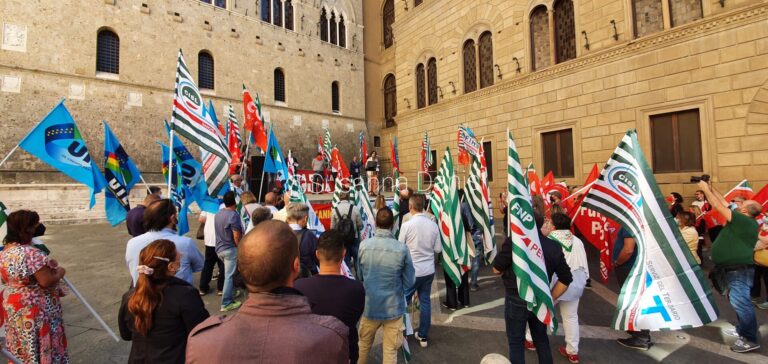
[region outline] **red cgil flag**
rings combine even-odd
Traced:
[[[259,147],[262,151],[266,152],[268,141],[263,122],[260,116],[256,105],[254,104],[253,99],[243,84],[243,98],[245,122],[244,123],[244,129],[251,132],[251,136],[254,141],[254,144]]]

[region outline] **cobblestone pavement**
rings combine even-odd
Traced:
[[[626,335],[609,328],[615,308],[618,286],[613,280],[604,285],[593,279],[594,289],[586,290],[579,307],[581,327],[580,355],[582,363],[650,363],[654,362],[675,363],[767,363],[768,348],[763,348],[761,353],[733,354],[727,347],[735,340],[720,333],[722,328],[731,328],[736,315],[723,297],[716,297],[721,319],[702,328],[671,332],[653,333],[654,346],[647,352],[635,351],[619,346],[614,340]],[[413,338],[408,339],[413,352],[413,363],[478,363],[484,355],[495,352],[507,356],[507,350],[503,312],[504,289],[499,278],[492,275],[488,266],[481,269],[480,290],[471,294],[471,307],[453,312],[440,308],[438,296],[444,297],[444,285],[442,277],[436,277],[432,293],[432,325],[429,347],[422,350]],[[125,244],[129,238],[123,224],[113,228],[106,224],[49,226],[45,240],[55,258],[67,269],[67,276],[113,329],[117,333],[117,313],[121,297],[128,287],[130,280],[124,261]],[[73,363],[126,363],[130,348],[130,342],[114,342],[73,296],[66,296],[63,301],[70,356]],[[568,363],[554,351],[564,344],[561,329],[559,334],[550,338],[556,363]],[[214,315],[218,314],[219,296],[209,294],[203,298],[210,313]],[[768,337],[768,312],[758,310],[758,323],[763,337]],[[593,277],[597,277],[597,251],[588,251]],[[381,361],[381,346],[379,337],[372,353],[374,363]],[[527,352],[526,359],[530,362],[536,362],[535,352]]]

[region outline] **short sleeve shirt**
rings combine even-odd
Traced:
[[[758,239],[758,230],[759,226],[756,220],[740,213],[737,211],[732,211],[732,216],[731,221],[726,224],[713,244],[711,252],[711,256],[714,263],[721,265],[748,265],[753,264],[753,260],[754,248]]]
[[[243,230],[241,220],[237,212],[229,209],[224,209],[216,213],[215,218],[215,232],[216,238],[215,251],[219,253],[236,247],[233,232],[237,231],[242,234]]]

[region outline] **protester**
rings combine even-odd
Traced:
[[[290,193],[285,193],[282,195],[283,199],[283,204],[282,202],[283,207],[276,212],[272,212],[272,219],[274,219],[280,221],[285,222],[287,217],[287,207],[290,203]]]
[[[547,335],[547,328],[537,317],[535,313],[528,310],[526,301],[520,298],[517,283],[517,278],[513,269],[512,244],[511,238],[507,237],[500,251],[493,262],[493,273],[501,275],[506,290],[505,299],[505,319],[510,361],[514,363],[525,363],[524,349],[526,325],[529,327],[537,353],[539,363],[552,363],[553,359]],[[559,244],[541,234],[541,228],[544,223],[544,213],[542,209],[534,208],[534,218],[538,231],[548,277],[551,282],[554,274],[558,275],[558,281],[551,290],[551,294],[553,301],[558,299],[566,290],[573,280],[571,272]]]
[[[324,177],[325,161],[322,153],[318,152],[316,156],[312,161],[311,166],[313,171],[312,180],[312,192],[317,193],[322,192],[323,188]]]
[[[452,311],[465,307],[469,307],[470,303],[469,276],[471,272],[462,270],[460,281],[460,285],[457,287],[453,280],[452,280],[444,269],[444,278],[446,289],[446,300],[440,303],[442,306],[447,308]],[[464,197],[464,193],[463,189],[459,189],[458,194],[460,205],[461,221],[464,227],[465,233],[469,234],[467,237],[467,244],[473,244],[473,246],[478,246],[474,240],[473,231],[476,233],[474,229],[474,221],[469,207]]]
[[[331,229],[337,229],[344,237],[346,254],[344,260],[348,267],[355,267],[356,274],[359,269],[358,254],[360,241],[359,237],[359,233],[363,228],[363,224],[359,207],[353,205],[349,199],[349,192],[343,191],[340,194],[340,201],[331,213]]]
[[[245,232],[246,234],[252,230],[255,226],[262,222],[273,219],[273,216],[269,209],[262,207],[257,207],[253,212],[248,227]]]
[[[316,255],[316,251],[318,243],[318,239],[313,231],[307,228],[309,208],[306,203],[290,203],[287,207],[287,222],[294,232],[299,244],[300,268],[301,277],[307,277],[317,274],[319,261]]]
[[[289,198],[290,196],[289,192],[288,194],[284,193],[282,187],[277,187],[273,188],[272,192],[274,192],[276,196],[276,200],[275,207],[278,211],[282,210],[287,205],[286,198],[286,194]]]
[[[128,363],[184,363],[187,337],[194,327],[210,316],[193,285],[174,276],[180,265],[181,255],[170,240],[161,239],[153,242],[141,250],[138,269],[139,277],[135,288],[131,288],[123,297],[118,316],[119,331],[123,340],[132,341],[130,353]]]
[[[703,211],[705,210],[705,205],[707,205],[707,202],[706,197],[703,191],[701,190],[697,190],[694,195],[695,200],[690,204],[696,206]]]
[[[26,210],[18,210],[9,214],[5,223],[7,234],[4,239],[4,247],[0,254],[0,268],[4,289],[1,293],[5,334],[5,348],[23,363],[69,363],[62,309],[60,298],[63,294],[60,284],[66,273],[65,269],[59,266],[56,260],[50,258],[42,251],[32,246],[32,239],[41,223],[37,212]]]
[[[365,167],[367,175],[369,186],[369,196],[376,196],[378,192],[378,180],[379,164],[376,151],[372,151],[366,161],[366,165]]]
[[[224,263],[218,256],[215,249],[216,243],[215,218],[215,214],[203,211],[200,214],[198,221],[204,225],[204,244],[205,248],[204,257],[204,263],[200,277],[199,288],[199,294],[202,296],[207,294],[210,289],[209,285],[212,279],[214,267],[218,267],[217,286],[218,295],[222,295],[225,275]],[[220,204],[220,209],[224,208],[224,204]]]
[[[363,312],[365,303],[365,290],[361,283],[340,274],[345,253],[344,248],[345,236],[336,230],[328,230],[320,236],[316,253],[320,266],[318,275],[307,278],[300,279],[295,282],[295,288],[309,299],[312,313],[320,315],[328,315],[336,317],[346,325],[349,330],[349,358],[351,364],[357,363],[358,357],[358,336],[357,325]]]
[[[731,350],[738,353],[753,351],[761,347],[757,341],[757,325],[755,312],[750,300],[750,290],[753,284],[754,272],[753,252],[758,238],[758,225],[755,219],[761,212],[762,207],[758,202],[751,200],[745,200],[737,210],[731,210],[722,194],[706,181],[700,181],[698,185],[705,195],[711,206],[725,218],[726,224],[713,244],[711,251],[711,257],[717,268],[724,270],[728,287],[728,294],[729,302],[737,314],[738,323],[735,332],[726,331],[726,334],[738,336],[738,340],[731,346]]]
[[[141,250],[155,240],[166,239],[174,242],[176,248],[181,254],[181,265],[176,273],[176,277],[194,285],[193,273],[202,271],[204,259],[192,238],[177,235],[178,212],[170,199],[161,199],[147,206],[143,216],[146,233],[128,240],[125,257],[134,287],[138,277],[136,270],[138,265]]]
[[[669,210],[673,217],[677,217],[677,213],[684,211],[682,204],[684,200],[680,194],[676,192],[671,192],[669,196],[667,197],[667,201],[670,203]]]
[[[162,190],[160,187],[156,186],[150,186],[148,195],[149,194],[155,195],[158,199],[162,199]]]
[[[558,348],[558,352],[572,363],[580,363],[578,354],[580,335],[579,331],[578,308],[579,302],[585,288],[589,273],[586,252],[582,241],[571,233],[571,218],[565,213],[556,213],[551,216],[555,230],[548,237],[558,243],[562,249],[563,254],[571,272],[572,280],[567,289],[559,298],[557,302],[562,317],[566,346]]]
[[[277,194],[273,192],[269,192],[265,194],[264,203],[264,207],[268,208],[273,215],[279,211],[275,205],[276,205],[277,201]]]
[[[680,211],[677,216],[678,224],[682,237],[698,264],[702,263],[697,253],[699,242],[699,234],[695,227],[695,217],[692,212],[684,211]]]
[[[477,225],[473,216],[465,195],[463,188],[459,193],[460,198],[462,198],[461,207],[462,220],[467,236],[467,243],[470,244],[470,239],[474,251],[474,255],[472,258],[470,274],[469,285],[471,291],[477,291],[479,288],[478,281],[478,277],[480,266],[482,263],[484,254],[483,237],[483,232]],[[468,299],[464,306],[469,306]]]
[[[701,208],[696,205],[692,204],[689,208],[689,212],[693,214],[695,221],[694,226],[697,232],[698,236],[698,243],[697,247],[696,254],[699,259],[699,261],[703,261],[703,252],[706,241],[705,236],[707,232],[707,224],[705,220],[706,218],[702,212]]]
[[[238,196],[242,195],[246,189],[244,184],[243,186],[243,178],[241,175],[237,174],[233,174],[230,178],[234,191],[237,195]]]
[[[143,225],[143,215],[146,208],[151,203],[160,199],[157,195],[153,194],[147,194],[142,203],[133,208],[127,213],[126,218],[126,227],[130,236],[135,237],[145,233],[146,231]]]
[[[418,293],[420,312],[419,329],[413,336],[418,340],[421,347],[427,347],[429,330],[431,325],[431,288],[435,273],[435,255],[442,252],[442,248],[438,226],[424,214],[425,199],[420,194],[409,198],[410,213],[414,216],[401,227],[398,239],[408,247],[415,271],[415,281],[413,285],[408,287],[406,291],[406,302],[410,303],[414,293]]]
[[[502,218],[504,229],[503,229],[505,237],[509,235],[508,231],[509,227],[508,216],[508,207],[506,199],[507,195],[507,191],[499,194],[499,208],[502,214]]]
[[[362,364],[366,363],[377,332],[380,326],[383,330],[382,363],[395,363],[397,359],[397,350],[402,344],[403,316],[405,312],[406,303],[404,298],[407,288],[414,286],[414,266],[407,246],[394,239],[391,230],[394,223],[394,218],[390,209],[381,209],[376,216],[376,230],[374,236],[363,241],[360,247],[360,267],[366,294],[365,308],[360,324],[360,339],[359,343],[360,357],[358,362]]]
[[[295,235],[285,223],[277,221],[266,221],[256,226],[253,231],[242,239],[238,253],[239,268],[250,294],[238,314],[229,316],[211,317],[196,327],[190,335],[187,350],[187,363],[194,364],[221,363],[301,363],[305,362],[349,364],[348,328],[335,317],[311,314],[310,301],[292,286],[299,273],[298,247]]]
[[[399,226],[403,226],[405,217],[409,212],[409,204],[408,202],[410,197],[414,195],[413,189],[406,187],[406,184],[400,184],[398,193],[400,194],[400,209],[398,217],[399,221]]]
[[[241,211],[241,221],[246,230],[246,232],[252,229],[251,219],[254,210],[262,207],[257,202],[256,198],[254,194],[248,191],[245,191],[240,196],[240,203],[242,207],[243,211]]]
[[[614,245],[612,256],[614,270],[620,289],[624,284],[632,268],[637,262],[637,252],[636,241],[629,231],[622,227],[618,233]],[[626,347],[642,350],[648,350],[653,344],[649,330],[642,330],[640,331],[626,331],[631,336],[628,338],[617,339],[618,343]]]
[[[240,294],[239,290],[234,290],[234,279],[237,267],[237,247],[243,235],[243,229],[240,218],[236,210],[235,192],[229,191],[224,194],[223,199],[225,208],[217,212],[214,218],[216,242],[215,249],[217,256],[224,262],[224,282],[221,306],[220,312],[230,311],[240,307],[241,302],[235,300]]]
[[[357,155],[355,155],[350,163],[349,171],[351,180],[357,183],[357,182],[361,175],[361,171],[362,167],[361,163]]]
[[[385,197],[382,195],[378,195],[375,200],[373,209],[374,217],[377,212],[380,209],[384,208],[388,208]]]

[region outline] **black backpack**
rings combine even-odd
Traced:
[[[348,212],[345,218],[343,215],[342,217],[338,209],[335,209],[336,214],[339,219],[335,229],[341,233],[345,238],[345,248],[353,244],[356,237],[355,234],[355,227],[354,223],[351,218],[354,206],[350,204]]]

